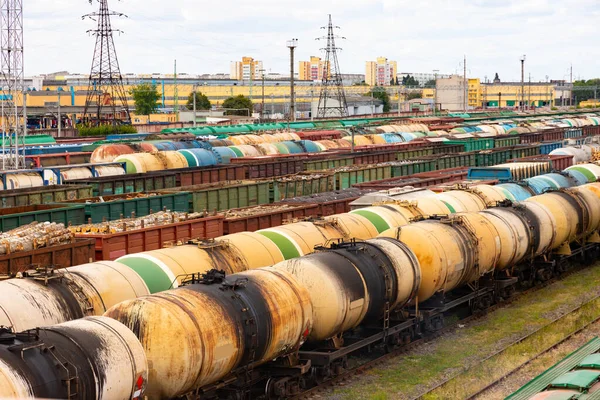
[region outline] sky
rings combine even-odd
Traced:
[[[308,60],[310,55],[322,56],[326,42],[314,39],[326,34],[325,26],[331,13],[339,35],[347,38],[337,40],[341,73],[364,73],[366,61],[381,56],[397,61],[399,72],[429,72],[436,69],[443,73],[462,73],[463,55],[467,57],[468,76],[492,79],[496,71],[503,81],[520,80],[520,58],[525,55],[526,81],[530,73],[532,81],[551,79],[569,79],[569,68],[572,62],[574,78],[589,79],[600,76],[600,46],[597,41],[600,0],[304,0],[300,1],[282,0],[109,0],[109,8],[128,15],[128,19],[113,17],[112,25],[125,33],[114,35],[122,73],[173,73],[173,60],[177,59],[179,74],[229,73],[230,62],[247,55],[263,61],[265,69],[270,72],[289,73],[289,51],[286,46],[288,39],[297,38],[296,60]],[[24,4],[25,72],[27,76],[65,70],[74,73],[89,73],[95,40],[85,32],[96,27],[96,22],[82,19],[82,15],[96,11],[99,3],[82,0],[25,0]]]

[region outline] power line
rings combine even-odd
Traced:
[[[347,103],[342,80],[337,54],[337,50],[342,50],[336,47],[335,42],[335,38],[346,39],[334,34],[334,28],[340,29],[333,25],[331,14],[329,14],[329,25],[320,29],[328,29],[327,35],[316,40],[327,40],[327,47],[320,50],[325,50],[326,54],[324,68],[330,73],[324,73],[322,81],[317,113],[317,118],[338,117],[348,117],[348,112]],[[332,93],[337,103],[334,107],[327,106],[327,102]]]
[[[112,28],[110,16],[128,17],[124,14],[108,10],[108,0],[98,0],[100,5],[99,11],[82,16],[97,22],[97,28],[86,31],[96,37],[96,41],[91,70],[88,81],[88,92],[84,108],[83,119],[85,123],[92,125],[99,125],[110,121],[114,126],[123,119],[127,122],[131,121],[128,104],[113,38],[113,32],[122,32]],[[117,109],[117,99],[121,104],[122,109]],[[109,116],[106,116],[106,109],[109,109]],[[88,0],[91,5],[94,0]]]

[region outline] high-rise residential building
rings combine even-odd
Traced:
[[[397,61],[388,61],[388,59],[384,57],[378,57],[376,61],[367,61],[366,65],[365,82],[371,86],[388,86],[396,81],[397,71]]]
[[[263,65],[262,61],[255,60],[251,57],[242,57],[242,61],[232,61],[230,67],[230,79],[247,81],[252,80],[256,80],[261,79],[262,75],[261,70],[263,69]]]
[[[326,62],[319,57],[311,56],[309,61],[299,61],[299,80],[304,80],[319,81],[323,79],[325,73],[330,74],[330,69]]]

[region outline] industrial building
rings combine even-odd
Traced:
[[[379,114],[383,113],[384,103],[380,100],[372,97],[362,96],[347,96],[346,99],[348,111],[348,116],[371,115]],[[339,106],[340,104],[338,100],[334,98],[328,98],[326,104],[326,115],[329,117],[339,117]],[[317,115],[319,103],[318,99],[311,103],[311,111],[312,115]]]
[[[397,76],[397,61],[388,61],[388,59],[384,57],[378,57],[376,61],[366,61],[365,80],[366,84],[370,86],[389,86],[394,84]]]
[[[470,110],[480,108],[512,108],[522,106],[533,107],[555,106],[556,94],[555,84],[550,82],[507,82],[500,82],[482,83],[479,78],[469,78],[465,81],[464,77],[459,75],[453,75],[447,78],[438,78],[436,86],[438,108],[442,110],[455,111]]]

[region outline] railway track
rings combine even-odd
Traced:
[[[323,382],[319,385],[304,390],[291,399],[309,399],[322,394],[339,386],[354,376],[359,375],[376,367],[386,362],[418,348],[431,341],[442,336],[447,333],[451,332],[459,326],[473,322],[483,317],[492,312],[514,303],[524,296],[540,290],[586,268],[579,265],[569,270],[558,276],[537,285],[518,292],[508,299],[494,305],[485,310],[458,320],[436,332],[414,341],[409,344],[393,350],[380,356],[357,363],[357,365],[343,371],[334,377]],[[445,381],[428,391],[420,394],[416,399],[421,398],[435,390],[453,379],[459,375],[456,375]],[[596,300],[600,303],[600,295],[599,295],[559,318],[556,320],[561,320],[586,304]],[[576,332],[571,333],[569,337],[586,328],[584,326]],[[484,361],[497,355],[497,352],[483,360]],[[547,327],[545,326],[531,333],[532,334]],[[514,344],[527,338],[522,338],[512,343]],[[482,387],[481,393],[488,389]],[[600,320],[600,316],[596,320],[589,323]],[[551,350],[550,348],[545,350],[546,352]],[[469,398],[475,398],[476,394]],[[559,345],[559,342],[553,346]]]
[[[434,387],[418,395],[413,399],[420,399],[446,388],[458,387],[462,384],[461,379],[465,379],[475,371],[484,369],[492,374],[494,370],[499,370],[498,363],[494,362],[506,355],[518,345],[542,336],[552,330],[552,328],[566,324],[567,320],[575,315],[584,313],[587,309],[600,306],[600,294],[570,310],[566,313],[532,332],[522,336],[508,344],[491,355],[451,377],[441,382]],[[468,393],[465,399],[471,399],[475,398],[489,389],[496,384],[513,374],[521,368],[526,365],[565,342],[574,336],[600,320],[600,313],[596,317],[575,328],[559,340],[545,347],[541,350],[525,361],[503,372],[500,376],[494,377],[493,381],[486,383],[483,387],[477,388],[471,393]],[[486,364],[494,363],[495,366],[491,368],[485,368]]]

